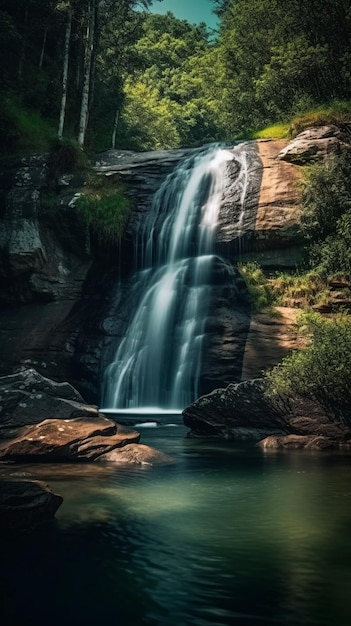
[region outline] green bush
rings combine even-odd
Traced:
[[[86,191],[76,200],[76,208],[86,224],[90,227],[92,233],[96,238],[100,244],[114,244],[121,240],[130,212],[129,202],[124,193],[120,183],[107,182],[102,177],[99,179],[91,179],[88,184]]]
[[[50,123],[46,120],[36,111],[30,109],[24,105],[19,96],[15,95],[10,90],[3,93],[0,99],[0,143],[3,153],[15,153],[46,152],[50,149],[50,145],[55,135],[55,130]]]
[[[250,301],[253,311],[257,312],[265,308],[270,307],[275,303],[275,300],[269,280],[265,275],[261,267],[255,262],[250,262],[246,264],[239,264],[238,268],[246,283]]]
[[[349,316],[344,314],[328,319],[316,313],[306,313],[301,315],[298,324],[301,335],[306,338],[308,345],[303,349],[295,351],[283,359],[281,363],[265,374],[267,382],[267,395],[272,396],[284,394],[317,400],[323,405],[330,408],[337,406],[350,405],[351,401],[351,320]]]
[[[308,252],[311,267],[326,277],[339,273],[343,273],[351,279],[351,155],[347,152],[338,156],[322,165],[315,165],[308,168],[303,186],[303,208],[301,220],[303,233],[309,245]]]

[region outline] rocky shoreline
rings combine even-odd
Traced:
[[[140,433],[117,423],[107,418],[99,412],[97,407],[86,404],[78,392],[68,383],[58,383],[43,376],[30,367],[10,376],[0,377],[0,463],[11,470],[17,465],[23,463],[109,463],[149,465],[172,463],[170,457],[148,446],[139,443]],[[52,492],[49,486],[40,481],[15,476],[17,472],[10,471],[8,476],[0,477],[0,527],[12,529],[27,528],[52,519],[63,500],[61,496]]]

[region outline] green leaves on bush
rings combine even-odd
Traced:
[[[100,244],[115,244],[119,242],[122,236],[129,216],[130,210],[129,202],[124,194],[120,184],[107,183],[101,179],[101,181],[91,181],[85,192],[77,200],[75,206],[85,222],[90,228],[92,233],[96,238]]]
[[[310,265],[318,272],[326,276],[331,276],[335,274],[344,274],[347,278],[351,279],[351,155],[347,152],[321,165],[310,166],[307,171],[303,191],[302,229],[309,245],[309,253]]]
[[[280,364],[265,374],[268,385],[267,393],[271,396],[279,394],[295,395],[319,401],[323,405],[330,408],[350,405],[351,399],[351,321],[350,316],[343,314],[331,319],[325,318],[316,313],[306,313],[301,315],[298,323],[301,335],[306,338],[308,344],[306,348],[296,351],[284,358]]]
[[[238,268],[245,280],[251,304],[253,311],[257,312],[263,309],[271,306],[274,302],[274,295],[269,281],[262,269],[256,262],[250,262],[246,264],[239,264]]]

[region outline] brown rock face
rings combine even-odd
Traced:
[[[7,480],[0,480],[0,528],[13,529],[19,529],[28,528],[52,519],[63,500],[61,496],[56,494],[50,489],[46,483],[38,480],[20,480],[11,479]]]
[[[242,380],[261,377],[262,371],[277,364],[280,360],[294,349],[301,347],[302,342],[298,337],[295,325],[299,310],[287,307],[275,307],[278,314],[275,318],[270,313],[262,312],[253,314],[251,318],[249,330],[245,344],[241,376]]]
[[[350,133],[342,130],[334,125],[326,125],[324,126],[309,128],[302,132],[284,148],[279,153],[278,158],[287,162],[302,165],[315,162],[322,161],[331,155],[340,153],[343,151],[351,149]]]
[[[256,248],[259,253],[264,250],[270,252],[266,257],[266,265],[270,257],[273,265],[293,265],[296,261],[297,247],[301,242],[301,236],[299,232],[300,206],[300,197],[298,187],[298,182],[301,178],[301,172],[292,164],[283,162],[277,158],[280,152],[287,142],[274,140],[266,141],[257,141],[258,150],[262,163],[263,171],[256,220],[254,227],[255,231]]]
[[[13,439],[3,441],[0,445],[0,459],[4,461],[15,461],[19,462],[30,461],[95,461],[102,455],[130,443],[137,443],[141,437],[137,431],[129,430],[100,415],[99,417],[90,420],[81,418],[66,420],[47,419],[39,424],[22,428]]]

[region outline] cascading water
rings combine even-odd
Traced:
[[[216,146],[186,158],[167,178],[155,195],[152,211],[140,230],[136,247],[138,268],[134,278],[130,299],[133,308],[129,325],[110,365],[106,368],[103,384],[103,404],[106,408],[125,409],[143,409],[154,407],[171,410],[180,410],[197,398],[205,327],[214,259],[214,238],[221,201],[223,197],[227,161],[234,159],[231,151]]]

